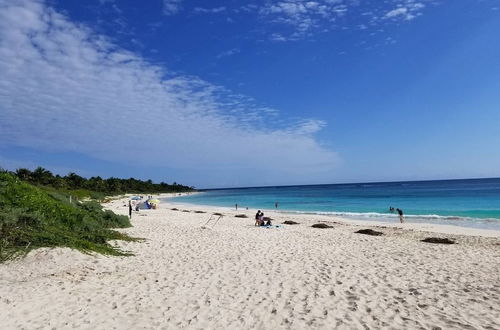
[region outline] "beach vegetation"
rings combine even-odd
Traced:
[[[69,196],[62,192],[49,191],[32,185],[7,172],[0,172],[0,262],[22,255],[33,249],[41,247],[68,247],[88,253],[95,252],[111,255],[125,255],[129,253],[109,244],[109,240],[123,240],[130,241],[135,239],[110,228],[125,228],[130,226],[129,219],[125,216],[116,215],[111,211],[102,209],[101,205],[94,201],[82,202],[70,201]]]
[[[21,180],[37,186],[41,186],[49,190],[64,191],[75,197],[82,199],[88,198],[102,200],[108,195],[117,195],[127,193],[142,193],[146,194],[165,193],[176,193],[194,191],[195,188],[175,183],[169,184],[164,182],[154,183],[150,180],[140,180],[133,178],[124,179],[112,177],[105,179],[98,176],[91,177],[87,179],[73,172],[69,173],[65,176],[55,175],[50,171],[42,167],[37,167],[34,171],[24,168],[20,168],[15,171],[10,173]]]

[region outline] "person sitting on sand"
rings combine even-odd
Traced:
[[[259,226],[264,226],[264,214],[265,213],[261,212],[259,218]]]
[[[267,218],[267,220],[265,224],[267,226],[272,226],[271,219],[272,218]]]

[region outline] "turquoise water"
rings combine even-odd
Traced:
[[[323,185],[266,187],[210,190],[195,195],[173,198],[178,202],[230,207],[234,207],[236,203],[242,208],[263,209],[274,209],[277,201],[279,211],[341,215],[355,219],[397,222],[397,215],[389,213],[389,207],[399,208],[404,211],[407,222],[437,223],[500,230],[500,178],[490,179],[450,180],[403,182]]]

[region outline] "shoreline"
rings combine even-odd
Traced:
[[[339,222],[355,226],[381,227],[390,227],[405,230],[416,230],[426,232],[443,234],[500,238],[500,230],[475,228],[450,224],[414,223],[410,222],[400,223],[397,217],[394,223],[382,221],[350,219],[345,217],[325,214],[301,212],[296,211],[265,209],[260,209],[267,215],[269,214],[282,217],[312,218],[316,219],[319,221],[324,221]],[[238,210],[228,207],[189,203],[176,202],[171,199],[178,196],[164,196],[164,201],[177,207],[181,207],[190,209],[201,208],[210,209],[215,212],[224,211],[233,214],[248,212],[252,212],[256,213],[257,209],[249,208],[243,208]]]

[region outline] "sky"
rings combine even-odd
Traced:
[[[86,176],[135,178],[186,184],[201,188],[489,177],[500,177],[500,0],[365,0],[205,1],[197,0],[0,0],[0,167],[7,169],[44,167],[61,175],[73,172]]]

